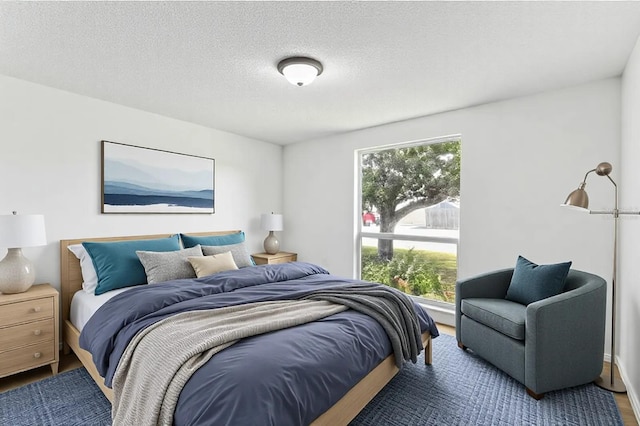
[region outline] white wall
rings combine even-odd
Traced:
[[[260,251],[266,233],[259,229],[259,214],[282,209],[282,147],[173,119],[7,77],[0,76],[0,214],[9,214],[13,209],[25,214],[45,214],[48,246],[24,249],[24,253],[36,264],[37,282],[49,282],[59,289],[59,239],[234,229],[243,229],[247,234],[248,245],[252,252]],[[214,158],[216,162],[216,214],[106,215],[100,214],[101,168],[100,140],[106,140]],[[5,250],[0,248],[0,257],[4,257]]]
[[[611,274],[612,224],[609,218],[582,214],[559,207],[568,194],[577,187],[586,172],[603,160],[619,165],[620,111],[620,79],[614,78],[575,87],[396,123],[284,147],[284,209],[287,238],[286,249],[299,252],[299,259],[321,264],[335,274],[352,276],[354,268],[354,242],[359,213],[354,208],[355,179],[354,150],[364,148],[457,134],[462,134],[461,219],[459,258],[459,277],[466,277],[494,269],[513,266],[519,253],[538,264],[572,260],[574,268],[589,271],[609,279]],[[610,182],[591,175],[587,187],[594,209],[611,208]]]
[[[618,285],[619,293],[618,302],[619,310],[618,318],[619,330],[617,339],[619,358],[619,365],[628,390],[629,397],[637,417],[640,417],[640,366],[638,362],[640,355],[640,335],[637,330],[640,323],[640,233],[640,217],[623,216],[620,222],[620,271]],[[622,127],[621,154],[620,207],[625,210],[640,210],[640,123],[639,119],[640,115],[640,42],[639,40],[630,58],[622,78]]]

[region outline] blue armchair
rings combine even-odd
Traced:
[[[524,385],[528,393],[536,399],[542,398],[546,392],[587,383],[597,378],[602,371],[605,328],[606,294],[606,281],[600,277],[583,271],[569,270],[563,293],[527,305],[523,305],[505,299],[513,272],[512,268],[485,274],[456,282],[456,335],[459,347],[466,350],[468,348]]]

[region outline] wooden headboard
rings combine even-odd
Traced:
[[[64,240],[60,240],[60,283],[62,318],[63,325],[69,318],[70,307],[72,298],[77,291],[82,289],[82,277],[79,259],[66,248],[70,245],[79,244],[83,242],[100,242],[166,238],[176,234],[171,234],[142,235],[132,236],[110,237],[87,238]],[[225,235],[240,232],[239,230],[230,230],[228,231],[216,231],[206,232],[184,233],[189,235],[204,236]]]

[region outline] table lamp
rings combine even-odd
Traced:
[[[274,254],[278,253],[279,249],[279,242],[274,233],[274,231],[283,231],[283,216],[280,214],[268,213],[261,215],[261,228],[269,232],[268,236],[264,239],[264,249],[266,253],[270,254]]]
[[[46,236],[43,215],[19,215],[14,211],[12,215],[0,215],[0,247],[7,248],[8,252],[0,264],[0,293],[19,293],[27,291],[35,281],[35,270],[32,263],[22,253],[22,247],[29,247],[46,245]]]

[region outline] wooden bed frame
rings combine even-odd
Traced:
[[[64,353],[74,352],[108,399],[113,403],[113,390],[104,385],[104,380],[99,374],[93,363],[90,353],[80,348],[79,343],[80,332],[70,321],[70,307],[72,298],[75,292],[82,289],[82,278],[79,260],[66,248],[70,245],[77,244],[87,241],[95,241],[99,242],[165,238],[176,234],[158,234],[153,235],[73,239],[60,241],[60,255],[62,319],[62,329],[64,348]],[[395,375],[400,370],[396,367],[393,354],[385,359],[349,391],[335,404],[312,423],[313,426],[330,425],[347,425]],[[431,337],[429,332],[422,334],[422,339],[425,356],[425,364],[430,365],[432,361],[432,352]],[[221,231],[194,233],[189,235],[205,236],[224,235],[239,232],[237,229],[230,231]]]

